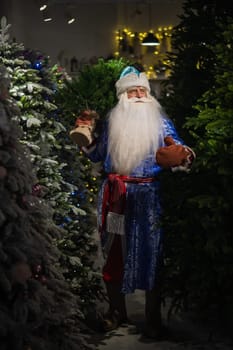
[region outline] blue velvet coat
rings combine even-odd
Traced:
[[[160,225],[160,218],[161,210],[159,196],[159,180],[154,182],[137,184],[133,183],[126,183],[126,198],[125,221],[125,234],[122,238],[124,241],[122,245],[125,249],[124,254],[124,274],[122,288],[122,293],[132,293],[136,289],[149,290],[154,287],[156,280],[156,273],[159,262],[161,262],[162,250],[162,231]],[[111,159],[107,153],[108,135],[108,126],[107,122],[94,147],[87,154],[91,161],[96,162],[102,162],[105,173],[112,173]],[[134,177],[156,177],[162,170],[160,166],[156,163],[155,155],[153,151],[129,174]],[[164,137],[171,136],[177,144],[184,144],[177,134],[175,127],[170,119],[163,117],[163,121],[160,136],[160,143],[159,147],[164,146]],[[101,222],[101,215],[103,188],[106,180],[104,180],[98,198],[98,221]],[[102,240],[103,246],[107,242],[109,233],[105,232]]]

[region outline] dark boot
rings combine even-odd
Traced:
[[[106,286],[107,295],[109,300],[109,307],[108,311],[104,317],[103,322],[103,327],[105,331],[109,331],[118,328],[122,323],[126,323],[127,321],[127,313],[125,300],[125,296],[121,291],[121,285],[117,283],[113,282],[105,282]]]
[[[159,287],[158,287],[146,292],[145,309],[146,325],[145,332],[145,336],[156,339],[159,339],[161,335],[162,328],[161,307],[161,298],[160,291]]]

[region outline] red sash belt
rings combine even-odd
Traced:
[[[155,177],[146,178],[136,177],[121,175],[110,173],[106,182],[104,189],[103,195],[102,214],[102,226],[100,230],[101,233],[105,229],[107,213],[110,211],[119,214],[124,214],[126,199],[126,187],[125,183],[132,183],[136,184],[149,183],[153,182],[157,180]]]

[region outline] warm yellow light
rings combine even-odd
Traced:
[[[161,26],[157,28],[151,29],[146,32],[141,32],[137,31],[137,37],[140,41],[141,44],[143,44],[143,40],[147,37],[150,32],[157,38],[159,42],[164,44],[166,51],[171,52],[172,50],[171,45],[171,41],[172,31],[173,27],[170,25],[165,26]],[[118,47],[123,39],[127,38],[128,44],[134,46],[134,38],[136,34],[135,30],[132,30],[125,27],[124,29],[121,29],[115,32],[115,37],[117,41],[116,44],[116,51],[114,54],[115,57],[120,57],[121,53]],[[148,77],[152,79],[156,79],[157,77],[154,66],[150,67],[143,64],[146,73]],[[153,50],[151,53],[156,56],[156,60],[159,60],[160,64],[163,61],[164,55],[163,49],[159,48],[157,50]],[[168,70],[167,65],[169,63],[163,62],[163,68],[165,68],[167,74]]]

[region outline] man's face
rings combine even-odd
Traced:
[[[145,88],[140,86],[135,86],[137,87],[133,87],[127,90],[127,95],[129,100],[130,99],[134,97],[139,98],[139,99],[147,96],[147,93]],[[138,102],[140,102],[139,100]]]

